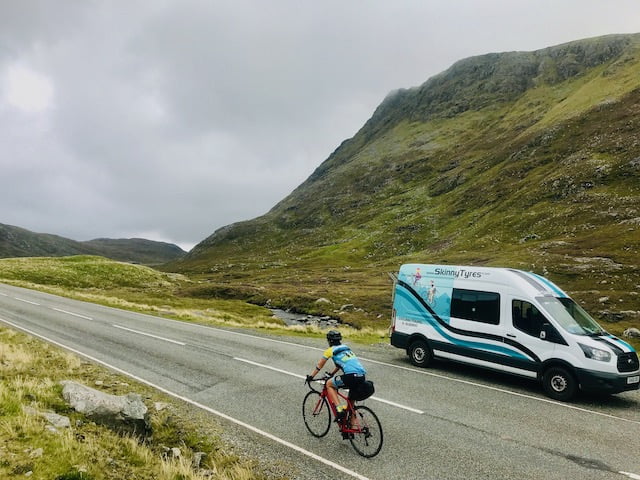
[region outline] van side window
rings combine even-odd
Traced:
[[[498,325],[500,321],[500,297],[498,293],[458,289],[454,288],[452,294],[451,309],[450,313],[452,317],[479,322]]]
[[[512,305],[512,313],[513,325],[515,328],[535,337],[539,337],[542,329],[542,325],[546,322],[545,318],[534,305],[528,302],[520,300],[513,300]]]

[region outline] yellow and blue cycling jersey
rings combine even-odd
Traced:
[[[336,366],[340,368],[345,374],[352,374],[361,376],[366,374],[366,371],[356,356],[347,345],[339,345],[335,346],[330,346],[323,354],[324,359],[332,359]]]

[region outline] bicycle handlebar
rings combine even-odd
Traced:
[[[310,378],[305,379],[305,383],[308,385],[311,390],[317,391],[319,391],[314,388],[313,389],[312,383],[318,381],[322,381],[326,383],[327,380],[333,377],[329,372],[324,372],[324,375],[321,377],[316,377],[309,379]]]

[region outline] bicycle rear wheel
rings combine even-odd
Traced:
[[[323,437],[328,433],[331,423],[331,412],[327,400],[321,396],[317,391],[310,391],[305,397],[303,401],[302,411],[304,422],[310,433],[316,437]]]
[[[355,419],[352,423],[352,429],[355,430],[350,441],[354,449],[363,457],[370,458],[376,455],[380,452],[383,442],[383,433],[381,424],[374,412],[366,406],[355,406]]]

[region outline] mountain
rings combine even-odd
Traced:
[[[187,253],[178,246],[173,244],[137,238],[125,239],[113,239],[102,238],[82,242],[82,244],[96,249],[101,252],[102,256],[120,261],[135,262],[148,265],[162,264],[180,258]]]
[[[0,258],[17,257],[34,257],[49,256],[54,257],[76,255],[97,255],[121,261],[141,263],[151,265],[165,263],[179,258],[186,254],[181,248],[173,244],[142,239],[98,239],[81,242],[72,240],[56,235],[37,233],[15,226],[0,224]]]
[[[391,92],[355,136],[343,142],[300,186],[262,217],[220,228],[185,256],[163,268],[202,276],[204,284],[191,294],[205,296],[239,296],[307,310],[321,309],[316,302],[321,296],[332,303],[333,312],[356,323],[365,317],[388,322],[391,289],[385,274],[404,262],[446,263],[509,266],[535,271],[552,278],[603,319],[640,321],[637,307],[640,277],[640,35],[613,35],[577,41],[531,52],[495,53],[464,59],[417,87]],[[343,314],[348,303],[361,314]]]

